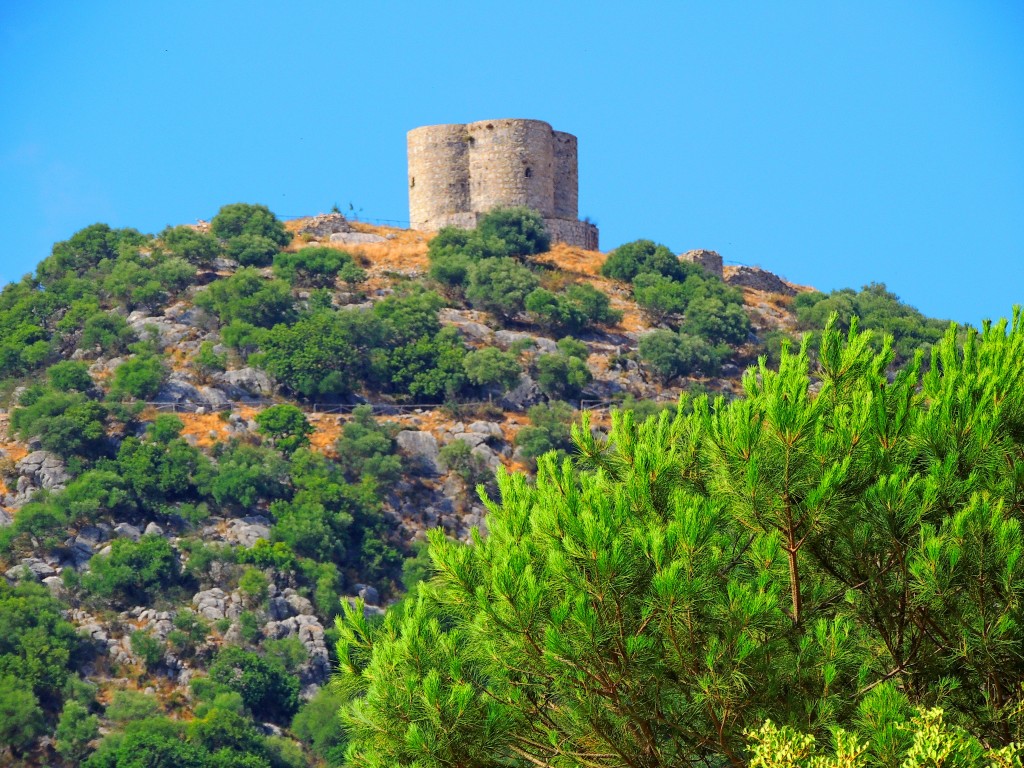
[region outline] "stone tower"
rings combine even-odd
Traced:
[[[426,126],[408,132],[410,226],[414,229],[432,231],[445,226],[473,228],[481,215],[497,207],[526,206],[540,213],[553,240],[592,250],[598,249],[598,230],[593,224],[578,221],[578,187],[577,138],[571,134],[554,131],[548,123],[536,120],[503,119],[461,124]]]

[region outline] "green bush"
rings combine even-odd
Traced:
[[[122,399],[130,397],[141,400],[151,400],[156,397],[167,376],[167,368],[160,356],[150,353],[143,353],[130,358],[115,368],[110,391],[112,397]]]
[[[689,293],[683,283],[655,272],[644,272],[636,275],[633,281],[634,298],[650,322],[659,324],[670,317],[681,315],[685,312],[689,299]]]
[[[170,253],[197,267],[209,267],[222,254],[222,247],[215,237],[198,231],[192,227],[182,225],[167,228],[158,235],[159,238]]]
[[[724,303],[721,299],[714,297],[695,297],[688,305],[685,319],[681,326],[681,332],[704,339],[712,344],[740,345],[746,341],[750,332],[750,321],[741,303]]]
[[[256,718],[280,722],[294,714],[298,707],[299,680],[287,672],[279,660],[264,658],[237,647],[227,646],[220,651],[209,670],[209,680],[227,689],[239,693],[245,705]]]
[[[585,361],[565,354],[546,354],[538,357],[535,364],[538,385],[547,396],[553,399],[577,398],[593,377]]]
[[[266,206],[241,203],[224,205],[210,223],[212,233],[225,241],[243,235],[255,235],[264,237],[281,247],[288,245],[292,238],[284,226]]]
[[[303,705],[292,720],[291,729],[297,738],[303,742],[316,757],[324,761],[332,768],[339,768],[345,764],[344,752],[347,741],[343,725],[337,711],[345,701],[344,695],[328,686],[323,688],[311,699]]]
[[[89,367],[86,363],[79,361],[65,360],[50,366],[47,370],[47,378],[52,388],[58,391],[66,392],[70,391],[87,392],[93,388],[93,382],[89,372]]]
[[[294,302],[289,285],[285,281],[265,278],[254,268],[248,267],[240,269],[228,278],[216,281],[195,296],[196,305],[217,315],[223,325],[240,322],[263,328],[269,328],[278,323],[286,323],[292,321],[295,315]]]
[[[728,346],[711,344],[703,338],[682,332],[673,332],[665,330],[656,330],[641,337],[638,348],[640,359],[666,382],[680,376],[687,376],[699,373],[706,375],[713,375],[730,352]]]
[[[97,267],[105,260],[115,261],[123,253],[133,252],[149,241],[148,237],[133,229],[113,229],[106,224],[98,223],[85,228],[77,232],[66,241],[56,243],[53,247],[51,256],[38,265],[37,274],[41,283],[48,286],[70,273],[85,275]]]
[[[858,293],[850,288],[833,291],[828,295],[817,292],[800,293],[794,299],[794,307],[797,313],[799,328],[803,330],[820,330],[833,312],[837,315],[838,327],[845,330],[849,328],[854,317],[858,318],[860,329],[876,331],[872,341],[876,348],[881,348],[882,336],[891,333],[897,362],[910,360],[917,350],[926,350],[940,340],[948,327],[950,322],[926,317],[917,310],[905,304],[883,284],[873,283],[863,287]]]
[[[489,479],[490,473],[483,458],[473,452],[472,446],[463,440],[455,438],[440,449],[440,458],[445,468],[457,474],[470,489]]]
[[[346,266],[356,267],[353,257],[348,253],[331,247],[307,247],[293,253],[281,252],[274,257],[274,271],[277,276],[296,286],[312,288],[333,286],[338,275]],[[358,282],[350,269],[349,274],[353,277],[352,282]]]
[[[463,365],[468,379],[473,385],[487,389],[495,386],[501,391],[506,391],[518,385],[522,372],[517,355],[508,351],[503,351],[493,347],[484,347],[466,354],[463,361]]]
[[[117,314],[99,311],[86,320],[83,330],[80,344],[83,349],[98,347],[103,354],[108,355],[122,354],[127,351],[128,347],[135,339],[135,333],[124,318]]]
[[[229,258],[236,260],[241,266],[263,267],[271,265],[280,248],[274,240],[262,235],[254,234],[241,234],[227,240],[224,246],[226,254]]]
[[[466,290],[466,297],[474,308],[491,312],[505,320],[509,320],[524,309],[526,297],[538,287],[538,281],[531,271],[511,257],[484,259],[474,264],[470,270],[469,284]]]
[[[55,746],[57,751],[64,759],[72,764],[77,764],[89,754],[90,750],[89,743],[99,735],[99,719],[94,715],[90,714],[88,708],[79,702],[69,699],[65,704],[58,721],[55,733]]]
[[[203,341],[193,358],[193,364],[200,375],[206,380],[215,373],[226,369],[227,365],[227,353],[217,353],[214,348],[214,344],[209,341]]]
[[[71,456],[88,457],[97,457],[106,449],[106,426],[108,412],[102,405],[79,393],[68,393],[44,391],[38,398],[22,407],[14,409],[11,416],[11,430],[24,440],[38,435],[43,448],[66,458]]]
[[[517,434],[515,442],[524,457],[534,459],[550,451],[557,451],[563,453],[572,448],[570,425],[574,411],[568,403],[557,401],[542,403],[529,408],[530,425],[522,428]]]
[[[537,211],[524,207],[495,208],[480,218],[476,228],[477,234],[485,243],[493,239],[503,242],[506,256],[526,256],[546,252],[550,247],[550,238],[546,230],[543,219]]]
[[[309,436],[314,430],[302,411],[294,405],[285,403],[272,406],[260,412],[256,417],[259,432],[271,438],[277,448],[286,454],[291,454],[297,449],[309,444]]]
[[[666,246],[642,239],[621,245],[610,253],[601,268],[601,275],[631,283],[636,276],[642,273],[656,273],[675,280],[682,281],[690,274],[702,271],[700,267],[683,262]]]
[[[80,642],[75,627],[63,617],[64,606],[52,597],[45,586],[30,582],[21,582],[12,586],[5,581],[0,581],[0,681],[0,699],[7,697],[7,706],[17,705],[17,710],[28,717],[34,708],[28,698],[17,691],[26,690],[50,709],[54,708],[69,676],[69,670],[79,650]],[[6,725],[0,717],[0,730]]]
[[[254,446],[237,441],[232,441],[225,445],[221,443],[215,451],[216,468],[209,484],[210,493],[217,504],[239,510],[251,510],[259,501],[270,501],[284,496],[288,470],[288,465],[277,452],[267,447]]]
[[[38,736],[42,735],[45,730],[44,714],[30,685],[23,680],[11,675],[1,675],[0,680],[0,744],[11,747],[17,755],[32,745]]]
[[[576,284],[569,286],[562,294],[556,294],[540,287],[533,291],[525,298],[525,307],[534,321],[550,332],[563,333],[579,333],[591,330],[594,325],[605,325],[617,323],[621,320],[621,313],[611,308],[608,297],[588,284]]]
[[[267,578],[262,571],[252,568],[247,568],[243,573],[239,580],[239,591],[251,606],[261,606],[267,599],[269,592],[269,584]]]
[[[161,706],[157,696],[130,690],[117,690],[113,692],[111,703],[107,707],[104,714],[107,719],[120,724],[146,719],[157,716],[161,710]]]
[[[390,486],[400,478],[402,466],[400,458],[396,454],[395,434],[398,428],[391,422],[379,422],[374,418],[372,406],[364,405],[356,408],[342,428],[341,435],[335,443],[338,465],[349,482],[358,482],[366,478],[371,478],[384,487]]]
[[[95,555],[90,561],[90,571],[82,576],[81,585],[88,593],[124,605],[148,604],[158,591],[165,591],[176,584],[180,573],[178,558],[168,541],[160,535],[143,535],[137,542],[124,538],[113,540],[109,555]]]

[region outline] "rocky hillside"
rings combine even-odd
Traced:
[[[878,286],[824,296],[752,267],[727,267],[717,275],[647,240],[629,244],[610,255],[550,244],[528,211],[498,212],[473,232],[424,233],[359,224],[332,213],[281,224],[265,207],[228,205],[209,223],[169,228],[155,236],[95,225],[58,244],[36,272],[0,295],[0,573],[0,763],[19,765],[131,765],[132,754],[173,755],[187,765],[340,765],[345,739],[335,716],[341,694],[326,687],[333,665],[333,622],[342,601],[360,599],[368,616],[379,616],[430,568],[419,544],[430,527],[462,540],[487,527],[476,485],[488,487],[497,468],[529,473],[539,453],[571,450],[569,426],[580,407],[592,410],[599,429],[613,406],[650,413],[692,390],[731,397],[745,368],[830,312],[874,316],[878,328],[900,317],[898,342],[910,349],[933,338],[942,325],[926,321]]]

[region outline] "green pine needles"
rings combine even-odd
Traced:
[[[785,349],[777,372],[762,363],[744,378],[745,399],[709,402],[706,397],[638,424],[629,411],[615,414],[608,438],[593,436],[587,418],[574,429],[575,460],[541,457],[535,484],[522,475],[498,473],[499,501],[489,501],[489,535],[464,546],[433,531],[429,551],[435,573],[375,628],[351,607],[339,623],[341,680],[352,700],[342,713],[350,732],[348,759],[352,765],[470,768],[501,766],[628,767],[760,765],[1020,765],[1024,671],[1024,318],[1018,310],[1012,320],[973,331],[950,328],[926,366],[921,355],[893,374],[891,342],[877,347],[854,324],[845,336],[828,324],[813,366],[806,341],[798,352]],[[837,744],[833,756],[815,757],[814,741]]]

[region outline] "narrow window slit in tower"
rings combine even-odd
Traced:
[[[532,169],[528,166],[525,170],[525,177],[529,178],[532,177]]]

